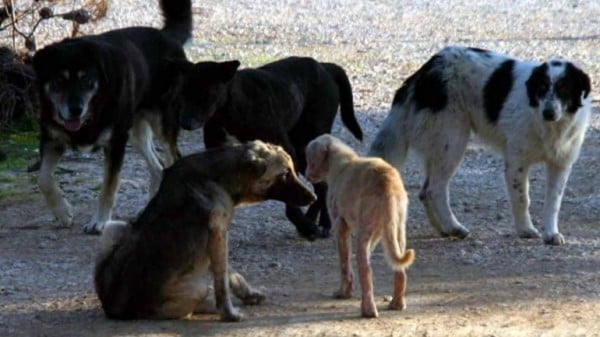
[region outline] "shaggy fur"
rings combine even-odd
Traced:
[[[370,154],[382,157],[400,170],[408,148],[413,148],[424,160],[426,177],[420,195],[430,222],[438,232],[445,236],[466,237],[470,232],[458,222],[450,208],[448,185],[463,157],[471,131],[500,152],[505,160],[505,177],[513,218],[517,233],[521,238],[537,238],[541,235],[533,225],[529,214],[528,173],[531,165],[542,162],[546,165],[547,177],[545,203],[542,218],[543,229],[542,236],[546,244],[562,245],[565,241],[558,229],[558,216],[563,194],[571,168],[578,156],[588,124],[591,109],[590,80],[586,74],[570,62],[556,59],[545,62],[524,61],[489,51],[473,48],[448,47],[436,54],[415,73],[406,80],[396,94],[389,114],[371,147]]]
[[[243,315],[231,304],[230,289],[247,304],[259,303],[265,298],[261,293],[251,288],[239,274],[228,272],[228,246],[227,231],[236,206],[271,199],[301,206],[313,202],[316,197],[297,177],[290,156],[280,147],[255,141],[242,145],[227,146],[188,156],[177,161],[165,171],[159,190],[140,215],[131,225],[121,226],[112,225],[103,234],[104,247],[95,269],[95,286],[104,311],[109,318],[120,319],[171,319],[182,318],[201,308],[208,293],[206,286],[199,280],[208,268],[214,277],[215,300],[223,321],[239,321]]]
[[[400,175],[394,168],[379,158],[361,158],[350,148],[335,137],[328,135],[322,135],[309,143],[306,149],[307,167],[305,176],[312,182],[326,181],[329,187],[327,195],[327,204],[332,221],[336,229],[337,243],[341,269],[341,285],[339,291],[334,295],[338,298],[350,298],[352,294],[352,276],[350,244],[351,236],[349,231],[354,231],[357,239],[357,256],[362,294],[361,308],[363,317],[377,317],[378,313],[374,300],[370,254],[381,238],[388,262],[395,273],[394,297],[390,305],[391,309],[401,310],[405,308],[405,294],[407,278],[405,269],[413,262],[415,254],[412,249],[406,250],[405,226],[408,200]]]
[[[290,57],[253,69],[237,70],[240,62],[234,61],[220,63],[202,62],[180,67],[186,77],[183,81],[183,101],[203,108],[197,109],[186,109],[182,116],[182,125],[186,130],[204,126],[204,141],[207,148],[219,145],[226,141],[226,135],[230,134],[243,141],[259,139],[280,145],[291,155],[299,172],[303,172],[305,167],[304,149],[309,141],[322,134],[330,132],[339,105],[343,123],[357,139],[362,139],[362,131],[355,118],[351,85],[345,72],[340,66],[330,63],[320,63],[311,58],[299,57]],[[313,240],[318,235],[327,237],[331,226],[325,205],[326,185],[314,185],[318,199],[304,215],[298,207],[287,205],[285,213],[301,235]],[[321,232],[315,224],[318,216]]]
[[[42,160],[39,181],[40,189],[53,213],[62,225],[70,227],[73,217],[70,204],[65,200],[52,175],[66,148],[79,149],[103,149],[105,161],[103,182],[97,209],[90,222],[83,227],[87,233],[98,233],[111,218],[111,211],[119,183],[119,177],[130,130],[135,147],[145,156],[151,175],[151,195],[157,190],[163,167],[167,166],[179,156],[176,143],[179,126],[176,99],[178,95],[170,74],[171,62],[186,59],[182,46],[191,36],[192,23],[191,0],[161,0],[160,4],[164,15],[164,26],[162,30],[146,27],[133,27],[110,31],[102,34],[64,40],[45,47],[35,54],[33,63],[37,78],[41,106],[40,127],[40,152]],[[152,142],[153,132],[167,143],[167,157],[162,164]]]

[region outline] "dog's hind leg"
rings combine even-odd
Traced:
[[[250,286],[242,275],[230,269],[229,276],[229,281],[230,287],[233,292],[235,296],[242,300],[245,305],[257,305],[263,302],[265,298],[264,294],[260,291]]]
[[[351,258],[351,241],[352,237],[350,231],[350,229],[347,224],[343,219],[340,219],[336,225],[336,241],[340,265],[340,276],[341,281],[339,290],[334,293],[334,297],[340,299],[347,299],[352,297],[353,285],[353,276]]]
[[[90,234],[96,234],[102,232],[106,223],[111,220],[111,213],[116,193],[118,189],[120,178],[120,173],[123,162],[127,138],[127,134],[122,135],[114,135],[109,145],[104,147],[104,171],[103,184],[100,193],[98,207],[90,222],[84,225],[84,232]]]
[[[132,142],[134,146],[142,155],[147,163],[150,176],[150,181],[149,194],[151,198],[154,195],[158,189],[162,176],[162,172],[163,166],[161,162],[154,146],[152,128],[148,121],[141,118],[134,122],[134,125],[131,132],[132,136]]]
[[[469,231],[458,222],[450,207],[449,200],[449,183],[462,159],[466,148],[469,136],[468,124],[454,123],[454,125],[448,125],[444,133],[437,133],[437,135],[424,135],[423,138],[430,138],[425,142],[419,144],[419,151],[423,157],[426,170],[426,177],[425,182],[420,192],[419,197],[425,207],[426,213],[432,225],[443,236],[451,236],[461,238],[468,236]]]
[[[195,276],[186,280],[182,280],[175,285],[169,288],[165,300],[161,303],[160,307],[155,309],[154,318],[159,319],[177,319],[184,318],[194,313],[200,313],[211,312],[211,310],[204,308],[205,301],[209,293],[208,287],[200,282]]]
[[[394,292],[392,300],[389,305],[389,309],[396,310],[402,310],[406,308],[405,294],[406,290],[407,278],[405,267],[400,270],[395,271],[394,276]]]
[[[61,157],[64,152],[64,147],[49,142],[48,143],[41,145],[41,165],[38,178],[38,185],[52,212],[62,226],[71,226],[73,217],[72,212],[72,207],[62,195],[62,193],[57,185],[53,175],[56,168]]]
[[[373,244],[377,241],[372,231],[363,230],[358,232],[357,241],[357,254],[356,254],[358,265],[361,290],[361,308],[362,316],[366,318],[374,318],[378,317],[378,311],[375,303],[372,276],[372,269],[370,263],[370,258],[371,252],[374,247]],[[363,226],[365,224],[358,224],[365,228],[370,228],[370,226]]]

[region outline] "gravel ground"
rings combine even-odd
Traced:
[[[392,287],[391,274],[379,249],[373,255],[375,286],[381,317],[377,320],[360,320],[357,288],[354,300],[333,301],[330,295],[338,284],[337,259],[332,239],[310,243],[298,239],[291,225],[286,222],[281,205],[273,202],[238,210],[231,232],[231,264],[266,291],[268,299],[262,306],[242,308],[248,317],[244,323],[220,323],[214,315],[198,315],[189,320],[172,322],[117,322],[105,320],[93,291],[92,270],[99,237],[83,235],[80,225],[87,221],[97,196],[101,163],[97,155],[71,154],[62,162],[59,178],[68,198],[76,207],[75,227],[58,230],[35,185],[23,186],[25,197],[0,200],[0,336],[186,336],[190,335],[241,336],[600,336],[600,238],[600,181],[596,174],[600,169],[600,121],[597,99],[592,122],[579,162],[575,165],[564,199],[560,227],[568,243],[563,247],[547,247],[537,240],[519,240],[514,235],[503,184],[500,158],[473,141],[452,184],[452,205],[458,217],[473,232],[468,240],[453,241],[436,237],[416,197],[422,177],[418,163],[412,156],[402,172],[411,201],[408,229],[408,245],[417,250],[417,262],[409,269],[408,309],[402,313],[383,310]],[[395,90],[404,79],[444,45],[453,44],[488,48],[530,60],[559,56],[575,61],[592,77],[594,89],[600,86],[600,1],[540,1],[484,0],[474,3],[444,0],[432,1],[335,1],[215,1],[194,2],[195,22],[194,41],[187,46],[188,55],[193,61],[239,59],[244,66],[254,66],[289,55],[307,55],[344,66],[352,78],[357,116],[367,138],[360,144],[337,121],[333,132],[364,154],[385,116]],[[129,151],[114,215],[121,218],[133,217],[145,204],[147,173],[140,155]],[[160,26],[160,15],[154,1],[113,0],[107,18],[82,30],[91,32],[137,24]],[[532,216],[539,221],[542,206],[544,175],[540,167],[532,172]],[[202,149],[200,132],[184,132],[180,143],[185,154]],[[41,45],[63,35],[66,28],[58,22],[45,26]]]

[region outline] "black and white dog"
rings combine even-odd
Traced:
[[[425,207],[429,220],[436,230],[445,236],[466,237],[470,232],[458,222],[449,206],[449,182],[463,157],[471,131],[475,132],[486,142],[500,151],[505,159],[505,178],[517,234],[523,238],[538,238],[540,234],[533,225],[529,214],[528,173],[531,165],[540,162],[545,163],[547,172],[546,198],[543,213],[543,240],[548,244],[561,245],[566,242],[558,230],[558,215],[565,186],[573,164],[578,156],[588,124],[591,109],[590,80],[586,74],[570,62],[562,60],[551,60],[544,63],[520,60],[489,51],[473,48],[447,47],[435,55],[403,83],[396,92],[390,112],[370,149],[370,154],[383,157],[399,170],[409,148],[413,148],[424,160],[426,177],[419,196]]]
[[[39,178],[39,186],[52,211],[62,225],[69,226],[72,222],[71,207],[62,195],[52,174],[66,148],[104,148],[104,177],[98,207],[90,222],[83,227],[87,233],[99,232],[110,219],[127,141],[130,131],[135,145],[144,156],[150,169],[152,180],[150,189],[152,193],[158,188],[163,165],[173,161],[178,155],[176,143],[179,125],[179,115],[174,111],[177,94],[175,88],[171,86],[169,69],[171,60],[185,60],[183,45],[191,36],[192,23],[191,0],[161,0],[160,4],[164,17],[164,27],[160,29],[145,27],[133,27],[109,31],[102,34],[64,40],[46,47],[35,54],[33,63],[38,81],[38,88],[41,104],[40,131],[40,152],[42,160]],[[153,145],[152,136],[153,132],[168,144],[166,163],[161,163]]]

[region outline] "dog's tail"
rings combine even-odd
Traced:
[[[362,141],[363,137],[363,133],[359,124],[355,116],[352,91],[351,85],[347,75],[343,68],[333,63],[321,63],[327,71],[334,79],[338,87],[340,98],[340,104],[341,118],[343,123],[357,139]]]
[[[406,211],[406,207],[400,207],[400,206],[396,197],[389,197],[389,210],[390,218],[385,226],[382,243],[388,263],[392,269],[397,270],[410,266],[413,262],[415,257],[415,253],[413,249],[405,249],[406,241],[405,233]]]
[[[164,26],[162,30],[168,35],[182,45],[190,39],[192,34],[192,15],[191,0],[160,0],[160,5],[164,19]]]
[[[404,125],[406,125],[405,107],[400,104],[394,104],[375,138],[368,152],[368,156],[381,158],[385,160],[399,171],[401,170],[409,148],[409,136],[410,130],[404,130]]]

